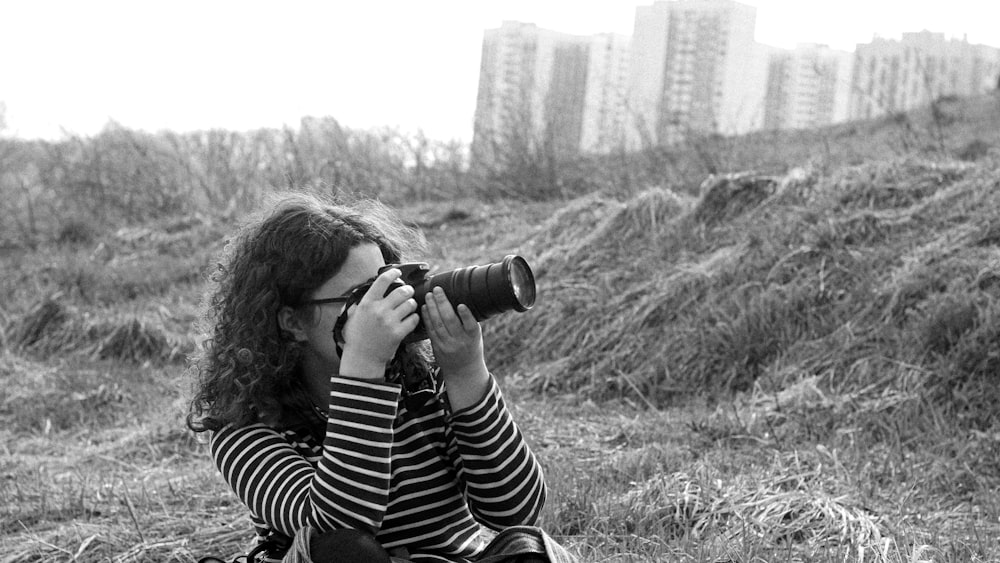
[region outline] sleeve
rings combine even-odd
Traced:
[[[321,460],[315,467],[274,430],[262,425],[239,428],[227,427],[212,435],[211,451],[218,468],[232,489],[252,513],[282,533],[290,536],[307,523],[323,531],[338,528],[352,528],[374,534],[380,529],[387,505],[391,477],[390,460],[393,438],[393,427],[400,390],[398,385],[367,382],[334,376],[331,381],[330,409]]]
[[[453,414],[451,424],[461,459],[460,474],[466,485],[466,493],[470,508],[478,520],[491,528],[500,529],[512,526],[534,524],[545,502],[546,488],[541,468],[528,446],[505,405],[498,386],[493,379],[490,389],[479,403]]]

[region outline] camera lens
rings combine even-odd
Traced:
[[[512,256],[505,259],[503,263],[508,271],[507,275],[509,282],[516,304],[515,309],[521,312],[528,310],[534,304],[535,298],[535,284],[533,275],[525,260],[518,256]]]
[[[535,285],[533,275],[526,261],[519,256],[511,255],[504,258],[502,262],[479,266],[472,266],[438,274],[432,275],[427,284],[427,291],[438,286],[442,287],[453,304],[466,304],[477,320],[481,321],[501,313],[512,310],[523,312],[531,308],[535,300]]]

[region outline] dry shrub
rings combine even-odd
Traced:
[[[528,245],[531,253],[536,256],[536,273],[540,277],[555,264],[565,264],[566,255],[582,247],[582,242],[589,239],[611,213],[615,213],[623,207],[622,203],[596,195],[592,195],[575,199],[559,209],[532,235]]]
[[[995,407],[1000,401],[1000,386],[997,381],[1000,370],[1000,301],[990,296],[973,294],[965,296],[945,296],[928,305],[930,312],[919,327],[928,351],[933,353],[927,361],[936,377],[929,377],[926,383],[933,401],[955,417],[966,427],[979,431],[994,432],[1000,421]]]
[[[777,191],[779,184],[777,178],[749,173],[723,175],[722,177],[711,176],[704,181],[700,187],[701,197],[694,211],[694,219],[699,222],[712,225],[731,220],[758,205]]]
[[[962,338],[965,334],[973,330],[979,322],[979,312],[975,303],[949,294],[940,299],[932,300],[921,317],[919,331],[924,348],[929,352],[940,355],[949,352]]]
[[[863,210],[843,217],[829,217],[809,227],[807,241],[810,245],[820,249],[840,249],[846,247],[867,247],[885,242],[896,233],[905,228],[909,219],[909,215],[892,212]]]
[[[64,244],[83,245],[90,244],[97,238],[99,231],[95,226],[93,222],[89,220],[76,218],[72,218],[62,222],[58,229],[56,236],[57,242]]]
[[[956,157],[964,161],[976,161],[986,156],[990,151],[993,148],[991,144],[978,138],[974,138],[963,146],[963,147],[955,152]]]
[[[814,161],[810,161],[806,165],[793,168],[786,173],[783,177],[779,179],[775,195],[781,199],[791,202],[811,204],[815,203],[820,194],[821,185],[820,181],[823,175],[822,171],[825,167]]]
[[[11,329],[10,344],[17,348],[30,348],[37,345],[44,340],[51,334],[62,330],[63,326],[69,319],[69,314],[65,307],[58,302],[58,296],[52,296],[43,299],[28,311]]]
[[[775,288],[748,296],[733,295],[719,306],[713,307],[711,315],[704,315],[699,326],[702,356],[699,362],[700,372],[706,374],[698,381],[704,388],[746,390],[768,369],[774,359],[799,340],[809,340],[825,330],[824,324],[830,321],[819,314],[823,307],[816,301],[816,294],[809,288],[792,286]]]
[[[739,247],[726,247],[704,258],[701,262],[681,264],[657,276],[640,275],[642,281],[632,281],[630,285],[604,285],[601,280],[578,279],[562,281],[547,287],[549,297],[538,305],[539,310],[515,319],[506,318],[491,327],[491,342],[495,340],[501,344],[492,351],[500,358],[518,358],[518,354],[533,352],[538,355],[520,362],[532,368],[520,375],[531,388],[580,392],[589,397],[605,397],[625,394],[641,397],[653,403],[678,390],[691,391],[692,381],[702,374],[685,370],[686,339],[698,337],[687,330],[670,331],[666,327],[682,324],[698,312],[692,311],[719,273],[735,266],[742,251]],[[522,346],[524,335],[530,335],[531,349]],[[675,379],[674,373],[683,375],[688,381]]]
[[[13,335],[11,346],[16,351],[24,352],[37,357],[46,357],[55,354],[71,352],[84,348],[93,336],[93,332],[76,309],[63,304],[61,295],[57,294],[42,299],[19,318],[13,319],[9,332]]]
[[[111,328],[93,347],[93,356],[99,359],[139,363],[150,360],[157,361],[168,361],[180,355],[180,351],[176,346],[171,344],[159,329],[151,327],[136,318],[114,326],[104,328]]]
[[[12,335],[11,346],[16,350],[38,357],[46,357],[57,354],[84,353],[94,359],[120,361],[132,363],[161,363],[182,361],[191,345],[190,338],[170,338],[159,328],[142,319],[134,318],[99,322],[61,303],[59,295],[43,299],[20,318],[14,320],[9,331]]]
[[[693,201],[688,197],[668,189],[654,188],[639,193],[626,202],[624,206],[609,216],[607,221],[591,235],[595,243],[608,243],[612,237],[629,241],[654,239],[663,232],[669,230],[681,215],[691,208]]]
[[[972,377],[982,377],[987,379],[1000,373],[1000,300],[991,297],[983,304],[977,304],[974,314],[969,307],[969,317],[975,315],[978,322],[973,323],[969,330],[963,331],[962,336],[950,350],[957,373]],[[995,390],[1000,390],[993,380],[987,383]]]
[[[692,199],[668,189],[657,188],[641,192],[626,202],[624,206],[608,216],[605,221],[575,248],[568,253],[567,269],[588,272],[596,275],[604,273],[613,281],[637,280],[637,275],[648,273],[655,276],[661,272],[663,263],[676,258],[676,253],[688,245],[681,241],[687,237],[685,217],[693,205]]]
[[[667,232],[676,228],[677,221],[691,206],[689,199],[668,189],[654,188],[640,193],[624,203],[593,195],[576,199],[558,211],[532,236],[528,246],[536,250],[540,272],[554,271],[561,275],[599,274],[626,267],[635,268],[635,258],[659,245]]]
[[[981,228],[974,245],[982,247],[1000,246],[1000,220],[990,220],[985,226]]]
[[[993,269],[983,265],[990,263],[992,251],[978,248],[968,238],[953,240],[945,233],[940,239],[917,247],[899,258],[899,265],[880,273],[882,279],[874,290],[877,302],[882,303],[882,320],[888,325],[904,327],[913,331],[913,343],[931,347],[930,351],[945,352],[958,334],[949,335],[945,333],[966,332],[975,313],[970,308],[974,302],[983,302],[993,294],[988,274]],[[963,315],[970,318],[964,320],[957,318]],[[959,331],[959,325],[966,326]]]
[[[951,162],[942,163],[916,158],[906,158],[901,160],[892,160],[870,163],[864,166],[843,169],[833,180],[834,192],[840,205],[846,208],[865,208],[872,209],[903,208],[919,202],[962,179],[970,169],[970,165]]]

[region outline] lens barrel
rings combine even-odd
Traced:
[[[422,295],[436,287],[441,287],[453,305],[465,304],[479,322],[501,313],[509,311],[523,312],[529,310],[535,302],[536,290],[533,274],[526,261],[520,256],[508,255],[501,262],[484,265],[466,267],[446,272],[430,275],[422,286],[415,288],[417,294]]]

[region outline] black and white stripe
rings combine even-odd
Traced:
[[[546,498],[542,472],[506,408],[496,383],[477,405],[449,415],[440,401],[432,401],[417,413],[408,410],[396,384],[367,382],[334,376],[331,381],[331,397],[326,434],[321,444],[305,430],[278,431],[260,424],[238,429],[227,427],[213,435],[211,452],[223,476],[248,508],[260,536],[272,530],[291,537],[306,524],[318,529],[355,528],[375,535],[386,548],[406,547],[414,561],[465,561],[482,551],[481,524],[494,529],[533,524]],[[439,385],[438,394],[444,400],[444,391]]]

